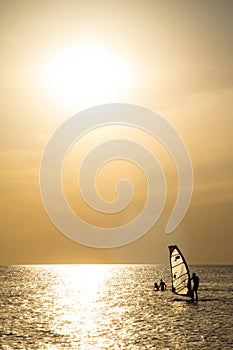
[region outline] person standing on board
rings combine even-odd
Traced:
[[[197,292],[199,285],[199,277],[194,273],[193,272],[191,280],[193,281],[193,286],[192,293],[193,291],[192,295],[192,299],[194,302],[194,293],[195,295],[195,300],[198,301],[198,296]]]
[[[163,280],[162,278],[160,281],[159,289],[160,287],[161,289],[161,291],[165,291],[166,289],[166,284]]]

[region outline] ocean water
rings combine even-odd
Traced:
[[[191,303],[174,301],[174,296],[170,290],[170,271],[168,266],[158,265],[42,265],[38,266],[0,266],[0,349],[55,349],[88,349],[194,349],[233,349],[233,266],[191,266],[191,272],[195,271],[200,278],[199,296],[201,300],[197,303]],[[162,276],[166,282],[168,289],[164,292],[155,292],[153,286],[155,279],[158,283]]]

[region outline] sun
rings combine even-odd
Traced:
[[[43,70],[41,77],[47,90],[60,101],[71,104],[90,105],[112,102],[121,97],[129,88],[132,83],[132,75],[130,65],[117,53],[112,51],[106,47],[93,43],[82,44],[77,46],[67,48],[54,55]]]

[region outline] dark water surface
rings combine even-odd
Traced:
[[[170,291],[170,271],[168,266],[148,265],[42,265],[38,266],[0,266],[0,349],[54,349],[83,349],[143,349],[233,349],[233,266],[191,266],[191,272],[196,271],[200,278],[200,299],[208,299],[194,304],[174,301],[174,296]],[[154,292],[153,285],[155,280],[159,281],[162,276],[167,283],[168,290],[164,292]]]

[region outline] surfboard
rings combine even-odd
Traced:
[[[184,299],[174,298],[173,301],[178,302],[183,302],[192,303],[195,302],[191,299]]]
[[[173,301],[178,302],[183,302],[192,303],[205,302],[212,301],[216,301],[219,299],[215,299],[213,298],[214,299],[208,298],[202,298],[198,299],[198,301],[190,299],[184,299],[174,298]]]

